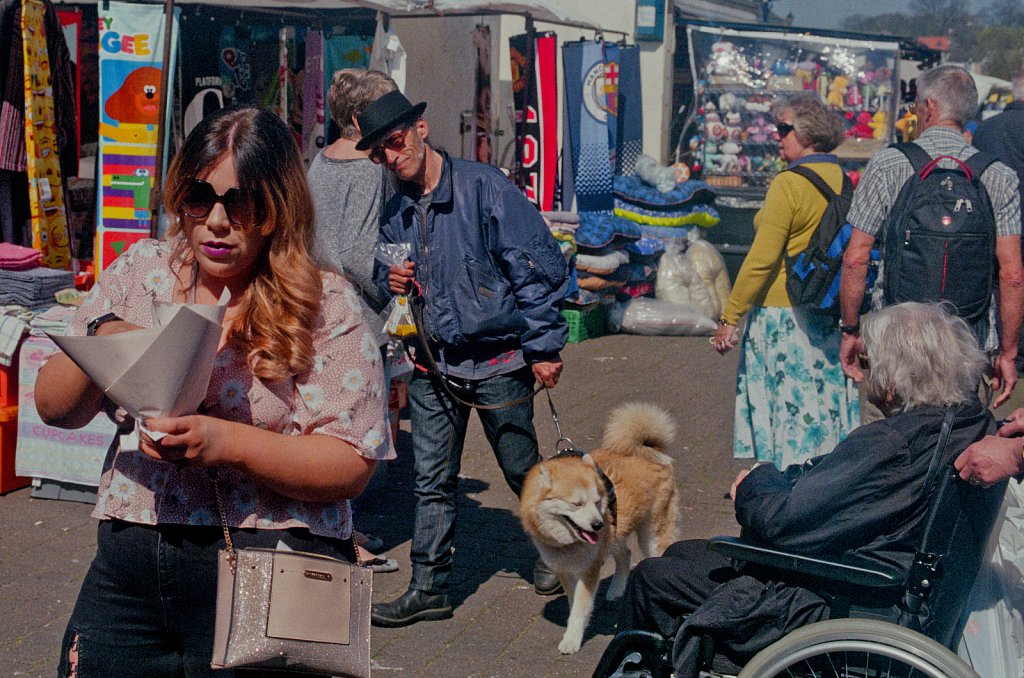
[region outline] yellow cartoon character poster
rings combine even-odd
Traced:
[[[157,142],[159,125],[165,122],[166,108],[161,100],[161,76],[163,52],[164,18],[162,6],[111,2],[108,9],[99,12],[100,91],[101,99],[100,132],[99,207],[95,257],[98,271],[105,269],[113,259],[117,251],[104,246],[107,231],[116,232],[121,240],[126,230],[148,235],[152,216],[151,194],[156,173]],[[175,61],[173,49],[170,69]]]
[[[56,135],[52,85],[43,20],[46,6],[38,0],[26,0],[22,13],[21,27],[25,69],[25,96],[27,169],[30,187],[29,198],[34,248],[42,252],[42,264],[49,268],[69,269],[71,262],[69,228],[64,203],[61,173]]]

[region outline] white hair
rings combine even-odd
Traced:
[[[896,411],[906,411],[927,405],[945,407],[966,402],[975,397],[988,361],[974,334],[964,320],[952,314],[945,304],[906,302],[886,307],[867,315],[863,323],[862,337],[870,364],[867,380],[868,394],[873,402],[884,402],[887,395],[896,395]]]

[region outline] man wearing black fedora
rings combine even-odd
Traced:
[[[408,389],[416,481],[416,516],[411,548],[412,576],[408,591],[394,601],[373,605],[373,624],[393,627],[452,616],[448,582],[452,569],[458,475],[469,414],[474,408],[509,486],[518,496],[527,472],[540,458],[533,422],[533,394],[536,381],[551,389],[557,382],[563,366],[559,353],[567,340],[568,328],[558,309],[568,285],[568,270],[560,249],[536,209],[496,167],[451,157],[429,145],[429,125],[422,117],[426,103],[413,104],[400,92],[393,90],[367,106],[357,118],[362,137],[356,148],[370,150],[370,159],[387,167],[400,182],[400,190],[385,205],[380,242],[412,244],[412,253],[403,266],[376,265],[374,278],[385,300],[395,294],[419,295],[413,306],[421,309],[420,341],[414,343],[417,366]],[[556,577],[539,561],[533,578],[538,593],[553,594],[560,590]]]

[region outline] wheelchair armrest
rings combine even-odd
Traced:
[[[896,588],[903,585],[906,575],[899,570],[850,554],[817,557],[791,553],[747,542],[734,537],[720,536],[709,539],[709,548],[729,558],[846,584],[876,588]]]

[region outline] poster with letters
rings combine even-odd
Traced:
[[[103,247],[106,230],[149,232],[152,211],[159,206],[151,205],[151,196],[156,169],[158,125],[166,122],[167,113],[160,92],[165,24],[162,6],[110,1],[109,8],[101,8],[99,14],[100,116],[97,225],[96,270],[101,271],[111,263],[108,248]],[[172,48],[169,68],[172,73],[176,52]],[[175,10],[175,33],[179,11]],[[174,35],[172,45],[178,40]]]

